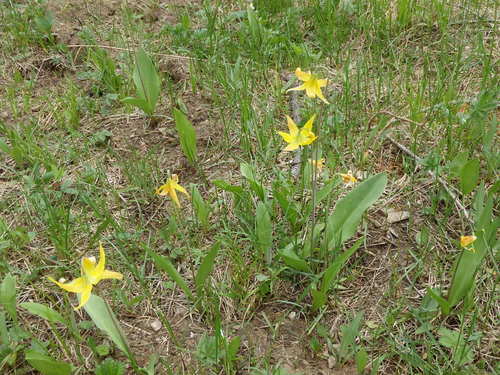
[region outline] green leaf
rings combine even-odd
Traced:
[[[4,278],[0,286],[0,304],[4,306],[5,309],[12,319],[17,322],[16,299],[16,278],[9,273]]]
[[[243,177],[245,177],[249,183],[251,188],[257,195],[262,201],[265,201],[265,193],[264,189],[262,185],[257,179],[253,166],[247,163],[241,163],[240,166],[240,170]]]
[[[88,302],[83,307],[94,323],[98,328],[105,332],[120,350],[122,350],[130,359],[132,356],[125,335],[122,330],[118,321],[106,302],[100,297],[92,294]]]
[[[242,197],[244,193],[244,189],[240,186],[238,186],[232,185],[223,180],[213,180],[212,183],[217,187],[225,191],[232,193],[237,196],[241,198]]]
[[[256,228],[257,246],[260,251],[264,256],[267,265],[271,264],[272,258],[272,254],[271,252],[273,237],[272,238],[273,227],[269,213],[266,204],[260,201],[257,206],[256,213]]]
[[[320,290],[312,289],[311,290],[311,294],[313,303],[312,304],[312,310],[315,311],[319,310],[322,307],[326,304],[328,295]]]
[[[196,216],[198,220],[202,227],[206,228],[209,226],[209,222],[210,206],[205,202],[200,193],[197,187],[193,184],[191,187],[191,194],[193,206]]]
[[[176,127],[179,136],[181,147],[185,155],[190,163],[195,167],[197,159],[196,134],[195,129],[185,114],[176,108],[173,109],[173,110]]]
[[[49,356],[32,349],[30,349],[25,352],[25,359],[29,364],[43,375],[67,375],[71,374],[72,370],[72,366],[65,362],[55,360]]]
[[[298,256],[294,250],[294,245],[295,244],[291,243],[285,247],[278,252],[281,257],[285,263],[290,267],[297,270],[310,273],[311,270],[306,261]]]
[[[194,300],[193,295],[187,284],[183,278],[168,258],[159,255],[154,252],[150,249],[146,247],[146,250],[153,259],[157,267],[158,267],[167,273],[176,283],[186,295],[189,299]]]
[[[40,317],[52,323],[61,323],[67,326],[68,322],[63,318],[61,314],[49,307],[45,305],[39,303],[31,302],[25,302],[20,304],[20,306],[27,310],[32,314]]]
[[[341,328],[342,335],[341,340],[339,351],[339,355],[344,361],[350,358],[354,350],[356,337],[358,336],[360,330],[363,317],[363,312],[359,312],[353,319],[351,323],[347,325],[343,325]]]
[[[480,163],[478,159],[472,159],[465,164],[462,169],[460,173],[460,189],[464,195],[471,193],[477,185],[479,178]]]
[[[337,276],[342,267],[347,261],[359,248],[363,242],[363,238],[358,239],[351,248],[345,251],[337,257],[324,273],[321,286],[321,290],[325,293],[327,293],[331,287],[333,279]]]
[[[151,58],[141,49],[139,49],[136,54],[136,63],[133,75],[133,80],[136,87],[138,99],[142,100],[145,104],[143,109],[146,114],[153,115],[159,96],[161,85],[160,77],[159,76]]]
[[[144,100],[139,98],[130,97],[126,97],[121,100],[123,103],[132,105],[142,110],[146,113],[150,112],[149,111],[148,103]]]
[[[240,336],[236,336],[230,341],[227,347],[226,355],[229,362],[233,362],[236,358],[237,353],[239,349],[241,342],[241,338]]]
[[[215,259],[220,248],[220,243],[216,242],[209,251],[201,263],[197,273],[195,277],[195,284],[198,296],[200,295],[203,289],[206,280],[211,272],[212,271]]]
[[[125,365],[122,363],[111,358],[108,358],[102,362],[97,366],[96,367],[95,371],[95,375],[123,375],[125,372]]]
[[[357,227],[364,213],[382,194],[385,188],[387,181],[387,177],[385,173],[381,173],[369,178],[360,184],[348,194],[338,201],[334,211],[330,216],[327,221],[325,240],[325,246],[327,246],[327,251],[334,247],[344,243],[356,233]]]
[[[358,374],[362,374],[364,371],[368,363],[368,355],[365,349],[361,348],[355,355],[355,358],[356,366]]]
[[[452,350],[452,356],[453,360],[458,366],[462,366],[473,361],[474,359],[474,354],[470,346],[466,342],[462,334],[459,333],[459,332],[442,327],[438,331],[439,339],[439,343],[443,346],[448,348]]]
[[[427,288],[427,292],[430,297],[439,304],[442,314],[447,315],[450,313],[451,307],[448,301],[440,295],[440,293],[431,288]]]

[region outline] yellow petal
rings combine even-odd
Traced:
[[[460,243],[462,247],[466,247],[473,243],[475,240],[476,242],[477,237],[473,235],[469,236],[461,236],[460,239]]]
[[[104,270],[103,275],[102,273],[101,279],[116,279],[121,280],[123,279],[123,275],[121,273],[108,270]]]
[[[100,254],[99,261],[94,271],[97,278],[101,278],[103,273],[105,269],[105,252],[101,242],[99,244],[99,250]]]
[[[312,75],[310,71],[308,72],[303,72],[299,66],[298,68],[296,68],[295,74],[297,77],[299,79],[303,81],[307,81],[311,79]]]
[[[296,91],[305,90],[306,88],[306,84],[303,84],[297,87],[288,89],[286,92],[292,91]]]
[[[165,184],[156,189],[156,194],[162,196],[167,195],[170,189],[170,185],[169,184]]]
[[[188,198],[189,196],[188,192],[181,186],[182,185],[177,184],[174,187],[174,188],[182,193],[184,193]]]
[[[169,194],[171,198],[176,204],[179,208],[180,207],[180,203],[176,193],[175,190],[176,189],[171,189],[169,193]]]
[[[278,131],[278,133],[287,143],[291,143],[292,142],[292,138],[290,134],[284,132]]]
[[[299,144],[298,144],[294,142],[291,143],[285,147],[284,151],[293,151],[299,148]]]
[[[78,310],[86,304],[90,298],[92,288],[92,284],[88,284],[88,286],[80,295],[80,304],[74,309],[77,310]]]
[[[330,103],[326,100],[321,91],[321,89],[318,89],[317,95],[321,100],[327,104],[328,104]]]
[[[315,120],[316,114],[314,114],[306,123],[302,129],[302,130],[310,132],[311,130],[312,132],[312,128],[314,120]]]
[[[289,128],[290,135],[291,137],[295,137],[299,132],[299,130],[293,119],[286,115],[288,130]]]
[[[98,273],[96,271],[96,267],[95,262],[93,262],[91,258],[83,257],[82,260],[82,273],[89,283],[95,284],[99,281],[95,279],[99,278],[98,277]]]
[[[353,176],[350,174],[344,174],[340,173],[340,175],[342,178],[344,183],[353,183],[357,182],[357,179]]]
[[[328,80],[326,79],[319,79],[318,78],[317,83],[320,88],[323,87],[324,87],[328,84]]]
[[[82,293],[82,291],[86,288],[88,283],[86,282],[84,278],[81,277],[67,283],[61,283],[50,277],[48,277],[48,279],[56,284],[61,288],[67,291],[74,293]]]

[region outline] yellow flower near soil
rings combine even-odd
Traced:
[[[353,176],[350,171],[346,174],[340,173],[339,175],[341,176],[344,183],[348,184],[352,183],[356,183],[357,181],[356,177]]]
[[[312,168],[316,168],[316,169],[319,174],[322,170],[325,164],[325,160],[326,159],[322,158],[317,160],[309,159],[308,158],[308,162],[314,167]]]
[[[304,82],[303,84],[297,87],[289,89],[287,91],[305,90],[308,97],[313,98],[317,97],[327,104],[330,104],[325,98],[322,93],[321,88],[326,86],[329,80],[323,79],[319,79],[309,71],[310,72],[304,72],[298,67],[295,72],[298,79]]]
[[[75,308],[76,311],[87,303],[91,295],[92,287],[104,279],[115,279],[122,280],[123,274],[105,269],[105,252],[101,243],[99,246],[100,256],[97,265],[95,257],[83,257],[82,260],[81,272],[82,276],[70,282],[64,283],[59,282],[50,277],[47,278],[56,284],[61,288],[72,293],[77,293],[81,295],[79,306]]]
[[[315,141],[317,137],[312,131],[312,126],[316,115],[313,115],[300,130],[293,120],[288,116],[286,116],[289,133],[279,131],[278,134],[289,144],[283,151],[292,151],[297,149],[301,146],[308,145]]]
[[[173,174],[170,179],[169,177],[165,184],[156,189],[156,194],[163,196],[165,195],[169,195],[171,199],[175,202],[178,207],[180,207],[180,203],[177,195],[176,190],[184,194],[189,198],[189,195],[185,189],[180,185],[178,183],[179,180],[177,175]]]
[[[471,236],[461,236],[460,239],[460,245],[464,248],[466,249],[474,252],[475,250],[473,246],[470,246],[472,243],[476,241],[477,237],[473,235],[469,235]]]

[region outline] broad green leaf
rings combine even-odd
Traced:
[[[54,359],[49,356],[32,349],[30,349],[25,352],[25,359],[29,364],[43,375],[70,375],[72,371],[72,366],[65,362],[59,361]]]
[[[358,374],[363,374],[364,371],[368,363],[368,355],[365,349],[363,348],[362,348],[356,352],[355,357],[356,366]]]
[[[271,251],[273,238],[272,237],[273,227],[269,213],[266,204],[260,201],[257,206],[256,213],[256,228],[257,246],[263,255],[267,265],[271,263],[272,259],[272,255]]]
[[[357,227],[364,213],[382,194],[385,188],[387,181],[387,177],[385,173],[381,173],[369,178],[360,184],[344,197],[338,201],[334,211],[329,217],[327,221],[325,240],[326,250],[330,250],[335,245],[343,244],[356,233]]]
[[[67,321],[63,318],[61,314],[49,307],[45,305],[39,303],[31,302],[24,302],[19,305],[27,310],[32,314],[36,315],[52,323],[61,323],[65,325],[68,325]]]
[[[161,84],[160,78],[151,58],[141,49],[139,49],[136,54],[136,63],[133,75],[133,80],[136,87],[138,98],[143,100],[147,104],[145,110],[143,109],[148,115],[153,115],[160,92]]]
[[[313,311],[316,311],[322,307],[323,307],[327,300],[327,296],[330,289],[333,281],[349,258],[356,252],[363,242],[363,238],[361,238],[349,249],[345,251],[336,258],[323,274],[320,290],[319,291],[313,290],[311,291],[313,299],[313,305],[312,307]]]
[[[461,152],[450,162],[447,165],[449,172],[450,175],[454,177],[459,177],[461,173],[461,172],[468,160],[469,155],[469,151],[464,151],[462,152]]]
[[[470,346],[466,342],[462,334],[457,331],[451,330],[443,327],[438,330],[439,339],[439,343],[443,346],[448,348],[452,350],[452,356],[453,360],[458,366],[462,366],[473,361],[474,359],[474,354]]]
[[[97,366],[96,365],[95,371],[95,375],[123,375],[125,372],[125,365],[122,363],[111,358],[107,358]]]
[[[316,198],[316,204],[318,204],[329,195],[331,194],[332,190],[336,187],[341,183],[341,179],[339,178],[335,178],[330,181],[323,186],[317,193]]]
[[[241,336],[237,336],[230,340],[230,341],[227,347],[226,355],[228,360],[231,362],[235,360],[236,358],[237,353],[240,347],[241,341]]]
[[[341,360],[346,360],[350,358],[355,348],[355,340],[359,333],[361,327],[361,323],[363,318],[363,312],[358,312],[355,316],[350,324],[344,325],[341,328],[342,335],[340,345],[339,352],[339,356],[343,359]]]
[[[153,259],[157,267],[158,267],[164,271],[170,276],[186,295],[189,299],[194,300],[193,295],[187,284],[183,278],[168,258],[162,256],[157,254],[150,249],[146,247],[147,252]]]
[[[241,186],[238,186],[232,185],[223,180],[213,180],[212,183],[217,187],[223,190],[234,194],[237,196],[242,197],[244,190]]]
[[[195,185],[192,185],[191,190],[191,196],[194,210],[197,218],[202,227],[207,228],[209,224],[210,207],[205,201],[202,197],[198,189]]]
[[[273,184],[273,196],[280,206],[286,218],[292,227],[296,227],[301,217],[299,210],[296,204],[291,197],[293,197],[293,192],[283,186],[278,182]]]
[[[242,176],[246,178],[250,185],[250,188],[256,193],[259,198],[263,201],[265,200],[265,194],[264,189],[262,185],[258,180],[255,174],[254,167],[251,165],[247,163],[241,163],[240,165],[240,169]]]
[[[176,126],[177,131],[179,135],[180,144],[183,151],[188,160],[193,166],[196,165],[197,158],[196,135],[195,129],[185,114],[176,108],[173,109]]]
[[[363,238],[358,239],[352,247],[339,255],[326,270],[323,276],[320,290],[326,294],[329,290],[331,288],[333,279],[335,278],[340,271],[342,267],[347,261],[359,248],[363,242]]]
[[[478,159],[472,159],[465,164],[462,169],[460,173],[460,189],[464,195],[471,193],[477,185],[479,178],[480,164]]]
[[[123,98],[122,101],[123,103],[132,105],[142,110],[146,113],[150,112],[149,111],[148,103],[144,100],[139,98],[129,97],[125,97],[127,98]]]
[[[285,263],[290,267],[297,270],[310,273],[311,269],[305,260],[299,257],[294,250],[294,245],[295,244],[291,243],[285,247],[278,252],[281,257]]]
[[[91,294],[91,297],[83,307],[94,323],[98,328],[105,332],[114,343],[121,350],[130,358],[132,354],[129,349],[128,343],[119,323],[111,309],[101,297]]]
[[[12,319],[17,322],[16,299],[16,278],[9,273],[4,278],[0,286],[0,304],[4,306],[5,309]]]
[[[326,304],[328,295],[320,290],[312,289],[311,290],[311,294],[313,303],[312,304],[312,310],[315,311],[319,310],[322,307]]]
[[[441,311],[444,315],[448,315],[450,312],[451,307],[448,301],[439,294],[438,292],[431,288],[427,288],[427,292],[430,297],[440,305]]]
[[[195,284],[198,296],[203,289],[206,280],[211,272],[213,268],[214,262],[220,248],[220,243],[216,242],[209,251],[201,263],[197,273],[195,277]]]
[[[305,239],[304,245],[301,256],[305,258],[310,257],[313,252],[312,243],[315,248],[318,240],[322,231],[323,231],[325,227],[325,223],[316,223],[312,232],[310,230]],[[310,238],[313,237],[313,239]]]

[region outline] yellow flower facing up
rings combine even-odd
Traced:
[[[351,171],[350,171],[346,174],[340,173],[339,175],[341,176],[344,183],[347,184],[356,183],[357,181],[356,177],[354,177],[351,173]]]
[[[325,165],[325,160],[326,159],[322,158],[317,160],[309,159],[308,158],[308,162],[314,167],[312,168],[316,168],[317,172],[320,173]]]
[[[82,257],[81,274],[82,276],[68,283],[62,283],[57,281],[50,277],[47,278],[56,284],[61,288],[67,291],[80,294],[80,305],[74,309],[77,310],[87,303],[90,297],[93,286],[104,279],[116,279],[121,280],[124,276],[120,273],[111,271],[105,269],[105,253],[102,245],[100,243],[99,247],[100,255],[97,265],[95,257]]]
[[[177,195],[176,190],[184,194],[189,198],[189,195],[185,189],[180,185],[178,183],[179,180],[177,175],[173,174],[170,179],[169,177],[165,184],[156,189],[156,194],[163,196],[165,195],[169,195],[171,199],[175,202],[178,207],[180,207],[180,203]]]
[[[312,132],[312,128],[314,120],[317,115],[313,115],[300,130],[293,120],[288,116],[286,116],[289,133],[279,131],[278,134],[289,144],[283,151],[292,151],[297,149],[301,146],[309,145],[316,140],[317,136]]]
[[[475,250],[473,246],[471,246],[473,242],[475,242],[477,238],[476,236],[472,235],[468,236],[461,236],[460,239],[460,245],[464,248],[473,252],[475,252]]]
[[[298,79],[304,82],[303,84],[297,87],[289,89],[287,91],[305,90],[308,97],[313,98],[317,97],[327,104],[330,104],[325,98],[322,93],[321,88],[326,86],[329,80],[323,79],[319,79],[309,71],[310,72],[304,72],[298,67],[295,72]]]

